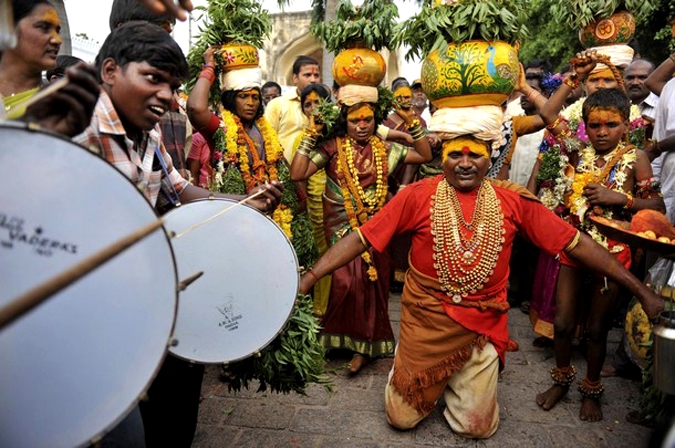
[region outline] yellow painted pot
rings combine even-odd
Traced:
[[[250,68],[254,68],[259,66],[259,58],[258,49],[251,45],[232,42],[221,45],[216,55],[216,61],[223,72],[235,69]]]
[[[504,103],[515,87],[519,73],[518,48],[501,41],[467,41],[459,44],[449,43],[446,51],[441,54],[437,51],[431,52],[424,60],[421,72],[422,86],[429,100],[437,107],[465,107],[481,105],[500,105]]]
[[[351,84],[377,87],[383,80],[386,73],[386,64],[383,57],[377,52],[368,48],[355,47],[343,50],[335,56],[332,68],[333,77],[340,86]]]
[[[618,11],[607,18],[596,20],[580,30],[579,39],[584,48],[589,48],[607,45],[624,44],[628,42],[633,36],[635,32],[635,20],[632,14],[626,11]]]

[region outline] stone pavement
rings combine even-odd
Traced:
[[[349,376],[344,367],[349,359],[330,360],[329,367],[335,371],[330,374],[336,388],[330,397],[322,387],[310,386],[307,396],[256,393],[254,388],[237,393],[228,392],[227,385],[219,380],[217,366],[207,366],[202,393],[204,398],[200,408],[199,422],[193,448],[219,447],[298,447],[369,447],[519,447],[623,447],[638,448],[645,447],[650,433],[649,429],[626,422],[625,415],[630,411],[639,409],[640,395],[638,382],[619,378],[604,378],[605,392],[603,400],[604,421],[589,424],[578,419],[580,396],[575,386],[555,408],[545,413],[535,402],[535,395],[551,385],[549,370],[554,364],[553,350],[532,347],[533,334],[527,316],[516,308],[509,311],[509,326],[512,338],[520,344],[520,351],[507,353],[506,366],[499,377],[498,396],[500,407],[500,429],[489,440],[469,440],[454,435],[441,415],[441,407],[414,430],[403,432],[389,427],[384,416],[383,392],[392,358],[379,359],[368,365],[356,376]],[[392,294],[390,304],[390,317],[397,337],[399,328],[400,296]],[[609,335],[608,354],[612,354],[622,334],[615,328]],[[577,380],[582,379],[585,372],[585,362],[577,352],[573,361],[578,371]]]

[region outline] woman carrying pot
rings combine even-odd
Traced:
[[[305,180],[322,168],[326,170],[327,180],[323,198],[324,226],[325,234],[329,247],[351,232],[360,232],[359,228],[384,206],[388,194],[387,176],[400,164],[418,164],[431,160],[431,151],[423,129],[411,110],[396,109],[406,123],[414,141],[414,147],[410,148],[394,143],[385,143],[375,135],[375,130],[391,108],[391,95],[379,95],[377,87],[352,85],[340,87],[338,99],[339,115],[334,123],[318,124],[313,116],[291,164],[291,178],[295,181]],[[357,373],[369,358],[392,354],[394,350],[394,338],[388,314],[388,304],[391,261],[388,254],[368,250],[347,265],[335,271],[332,275],[328,307],[322,321],[323,328],[320,339],[326,349],[345,349],[355,352],[348,369],[353,373]],[[323,122],[329,118],[324,114]],[[322,135],[325,125],[326,133]]]
[[[214,53],[217,47],[211,47],[205,52],[204,59],[205,64],[187,102],[187,113],[191,123],[204,139],[208,147],[211,176],[208,187],[212,190],[232,194],[246,194],[259,185],[276,180],[285,185],[280,206],[275,209],[272,217],[293,244],[301,266],[311,266],[317,255],[306,210],[306,195],[303,188],[297,188],[290,180],[288,165],[283,156],[283,149],[275,132],[264,117],[264,108],[261,97],[262,74],[259,67],[234,69],[224,72],[220,77],[221,98],[222,106],[217,116],[209,108],[209,91],[216,78]],[[187,159],[194,159],[199,165],[200,155],[190,154]]]

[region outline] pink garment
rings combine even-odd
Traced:
[[[212,180],[213,170],[211,166],[211,150],[205,138],[201,133],[195,132],[192,136],[192,146],[187,158],[188,160],[198,160],[200,163],[199,177],[197,185],[204,188],[208,188]]]

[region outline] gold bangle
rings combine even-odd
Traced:
[[[314,138],[314,140],[317,136],[318,138],[319,132],[313,129],[307,128],[306,128],[304,132],[307,137]]]
[[[418,126],[421,126],[421,122],[420,121],[418,118],[414,118],[414,119],[411,123],[406,126],[408,130],[412,131],[412,129]]]
[[[296,154],[300,154],[302,156],[310,158],[310,153],[303,148],[302,149],[301,147],[296,150]]]
[[[578,230],[573,238],[564,249],[564,252],[568,253],[572,250],[578,245],[580,238],[581,234]]]
[[[569,78],[565,78],[563,81],[563,83],[573,89],[577,88],[578,87],[580,83],[578,79],[579,78],[572,80]]]
[[[632,194],[628,192],[629,193],[625,193],[626,198],[626,202],[623,207],[624,209],[629,210],[633,207],[634,202],[634,198]]]
[[[552,131],[561,123],[562,119],[562,118],[559,114],[558,116],[554,122],[552,124],[546,125],[546,129],[550,130],[548,131]]]
[[[359,237],[364,247],[367,249],[369,248],[369,245],[364,237],[360,228],[356,228],[355,230]]]

